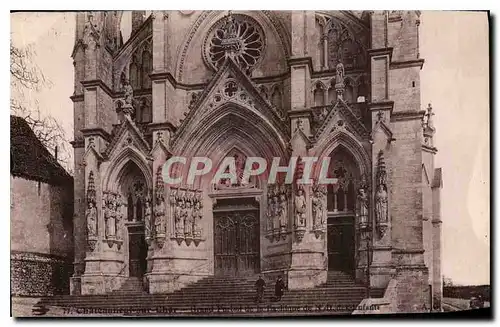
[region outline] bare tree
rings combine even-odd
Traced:
[[[451,278],[443,276],[443,287],[449,287],[453,286],[453,282]]]
[[[45,76],[34,60],[35,54],[34,50],[30,45],[23,48],[16,47],[11,43],[10,47],[11,63],[10,69],[12,94],[11,99],[11,114],[19,116],[25,119],[32,129],[37,137],[53,155],[57,152],[58,160],[72,175],[71,147],[64,130],[61,125],[55,118],[50,115],[45,115],[41,117],[38,103],[35,99],[34,107],[27,103],[27,98],[26,93],[40,90],[45,87],[50,87],[51,83]]]

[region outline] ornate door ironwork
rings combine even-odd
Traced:
[[[238,211],[214,212],[214,241],[215,271],[217,275],[249,275],[254,274],[259,271],[260,266],[259,221],[259,210],[250,210],[248,211]]]
[[[329,270],[336,270],[343,271],[350,274],[353,273],[354,269],[355,247],[354,248],[355,240],[355,232],[353,220],[353,217],[337,217],[329,219],[327,229],[328,267]]]

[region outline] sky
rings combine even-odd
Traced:
[[[442,210],[443,232],[442,273],[456,284],[490,284],[490,218],[489,115],[488,23],[486,14],[478,12],[441,12],[423,11],[421,16],[420,35],[420,52],[425,61],[421,74],[421,90],[422,110],[431,102],[435,113],[434,120],[436,128],[435,145],[438,149],[435,165],[443,168]],[[13,44],[19,47],[30,44],[36,50],[35,62],[50,81],[53,86],[28,95],[27,103],[38,103],[42,115],[50,114],[60,122],[70,138],[73,132],[73,104],[69,98],[73,92],[73,64],[70,56],[74,45],[75,18],[73,13],[32,13],[11,13],[11,34]]]

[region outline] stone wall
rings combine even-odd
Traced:
[[[66,257],[36,253],[11,251],[11,295],[16,296],[46,296],[58,294],[69,294],[69,279],[73,269],[71,260]]]
[[[72,270],[73,250],[73,229],[72,225],[73,197],[72,186],[55,186],[35,181],[11,177],[11,291],[13,295],[32,296],[48,295],[62,293],[69,293],[69,278]]]

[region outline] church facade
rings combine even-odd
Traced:
[[[434,167],[434,132],[432,107],[421,110],[419,73],[424,63],[418,48],[419,12],[413,11],[177,11],[131,12],[131,38],[123,39],[124,12],[77,12],[75,46],[72,54],[75,69],[74,108],[74,238],[75,256],[71,294],[104,294],[120,288],[129,277],[140,277],[149,293],[168,293],[211,275],[247,277],[261,273],[268,279],[282,274],[289,289],[312,288],[325,282],[329,271],[344,271],[368,287],[384,289],[393,311],[422,311],[440,307],[441,292],[440,249],[441,228],[440,209],[441,170]],[[165,184],[163,166],[170,157],[207,157],[217,166],[227,157],[234,159],[239,172],[248,158],[279,159],[282,166],[298,157],[292,184],[281,179],[269,184],[266,172],[245,182],[239,178],[212,183],[208,175],[175,184]],[[331,158],[325,173],[335,182],[325,185],[315,183],[303,185],[296,182],[307,170],[316,182],[321,167],[307,164],[310,158]]]

